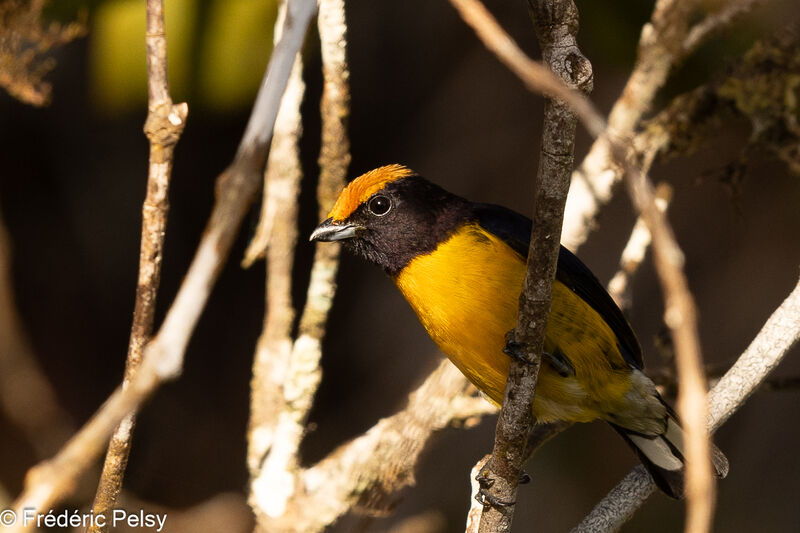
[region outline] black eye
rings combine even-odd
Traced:
[[[389,198],[385,196],[380,195],[374,197],[369,201],[368,206],[369,211],[374,215],[378,216],[382,216],[388,213],[392,206],[391,202]]]

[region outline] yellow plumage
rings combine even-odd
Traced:
[[[505,334],[516,325],[518,300],[525,274],[525,264],[522,258],[503,241],[474,223],[463,227],[432,253],[416,257],[393,280],[415,311],[426,330],[439,347],[470,380],[496,404],[502,403],[510,359],[502,351]],[[606,413],[617,411],[627,402],[626,395],[631,386],[630,370],[619,352],[615,335],[598,314],[562,283],[555,281],[552,309],[546,332],[544,351],[560,350],[568,354],[578,372],[573,377],[562,377],[546,364],[541,366],[533,412],[540,422],[560,420],[587,422],[597,418],[606,419]]]
[[[444,190],[402,166],[392,165],[372,170],[350,183],[343,191],[328,216],[311,235],[312,240],[341,241],[356,254],[382,267],[392,278],[434,341],[458,368],[496,405],[502,402],[511,358],[503,352],[506,334],[517,325],[518,302],[526,270],[526,257],[531,221],[502,207],[470,202]],[[607,420],[632,445],[660,488],[673,497],[681,497],[683,490],[683,435],[676,419],[659,395],[652,381],[642,372],[641,350],[631,327],[592,273],[574,256],[562,248],[553,289],[552,305],[544,340],[544,351],[532,411],[538,422]],[[714,447],[713,460],[717,476],[724,477],[728,470],[727,459]]]

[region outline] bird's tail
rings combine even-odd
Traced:
[[[611,424],[622,436],[636,452],[641,461],[653,478],[657,486],[665,493],[673,498],[680,499],[684,497],[684,433],[674,416],[670,414],[667,419],[666,430],[660,435],[644,435],[614,424]],[[725,478],[729,469],[729,463],[724,454],[712,443],[711,448],[711,459],[717,478]]]

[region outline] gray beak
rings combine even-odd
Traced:
[[[309,241],[321,241],[326,242],[337,241],[351,238],[355,236],[358,231],[365,229],[364,226],[357,225],[350,223],[337,223],[333,222],[332,218],[328,218],[319,225],[313,232],[310,237]]]

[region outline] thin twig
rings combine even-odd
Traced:
[[[302,129],[300,110],[305,88],[302,78],[302,57],[298,52],[277,118],[266,171],[261,216],[258,230],[245,255],[244,263],[250,263],[267,249],[266,272],[266,309],[263,330],[256,347],[251,386],[251,410],[248,435],[248,464],[251,476],[255,477],[263,466],[265,456],[272,446],[279,415],[285,407],[283,399],[283,384],[288,371],[292,342],[291,335],[295,317],[291,294],[291,285],[295,246],[297,239],[297,202],[302,174],[298,144]],[[286,12],[286,2],[282,2],[275,26],[275,38],[277,42]]]
[[[257,259],[264,256],[269,244],[274,237],[286,240],[277,246],[282,250],[274,254],[276,258],[293,251],[296,238],[296,205],[302,173],[299,149],[299,141],[302,134],[302,124],[300,108],[305,92],[305,85],[302,79],[302,53],[298,53],[276,119],[264,180],[263,196],[259,224],[242,261],[242,267],[247,268]],[[281,271],[266,275],[268,281],[276,276],[283,280],[267,290],[267,308],[271,309],[277,306],[285,317],[285,322],[292,323],[294,316],[289,292],[291,272],[293,261],[291,255],[286,255],[286,260],[282,265]],[[274,45],[279,41],[286,13],[286,0],[280,6],[274,29]],[[279,336],[290,337],[291,327],[282,326],[274,332],[285,332]],[[292,221],[288,227],[275,228],[276,221],[280,226],[283,220]],[[268,298],[274,293],[279,293],[272,302]],[[265,331],[269,328],[265,322]]]
[[[475,0],[450,0],[488,47],[522,79],[531,90],[560,98],[548,100],[545,106],[545,115],[533,212],[533,224],[525,283],[520,299],[519,312],[514,339],[524,350],[525,362],[511,360],[502,411],[498,419],[492,457],[478,475],[487,481],[484,487],[487,499],[506,503],[502,505],[485,505],[480,518],[479,532],[510,531],[521,467],[527,457],[526,448],[534,422],[531,408],[551,302],[564,210],[573,163],[574,135],[577,122],[574,112],[581,114],[596,136],[603,129],[604,121],[592,112],[590,103],[583,93],[591,91],[592,83],[591,65],[579,50],[575,37],[578,27],[578,14],[572,0],[556,0],[541,2],[529,2],[531,13],[547,67],[529,59],[502,29],[481,3]]]
[[[710,14],[691,28],[682,44],[682,52],[685,57],[692,53],[711,37],[712,37],[731,25],[745,15],[751,12],[756,7],[764,2],[764,0],[729,0],[716,12]]]
[[[708,394],[708,428],[712,432],[724,423],[748,398],[800,339],[800,281],[790,294],[769,318],[760,331],[734,365],[718,382]],[[655,485],[643,467],[638,466],[621,481],[583,520],[572,533],[602,533],[616,531],[622,526],[655,490]]]
[[[644,259],[648,248],[651,242],[651,235],[641,215],[636,221],[628,241],[621,255],[618,270],[607,285],[607,290],[619,307],[625,309],[631,307],[630,281]],[[657,207],[662,213],[666,211],[672,194],[672,189],[667,183],[660,183],[655,189],[656,203]]]
[[[650,20],[642,29],[635,66],[620,96],[616,101],[608,117],[608,131],[596,139],[580,166],[575,170],[566,209],[562,241],[573,252],[584,242],[596,224],[595,220],[600,208],[611,199],[613,189],[622,177],[623,169],[612,155],[608,138],[613,137],[624,139],[631,138],[652,106],[656,94],[663,86],[671,70],[715,33],[721,31],[735,20],[749,11],[757,3],[750,0],[731,1],[717,13],[710,14],[690,28],[689,21],[699,0],[658,0]]]
[[[597,137],[606,129],[605,121],[584,94],[567,86],[546,66],[529,58],[500,26],[483,4],[475,0],[450,0],[467,24],[471,26],[486,47],[491,51],[513,72],[520,78],[531,91],[565,101],[582,122],[591,135]]]
[[[276,527],[271,520],[284,514],[297,485],[295,479],[298,474],[298,452],[307,418],[321,378],[319,364],[322,340],[335,289],[335,279],[338,268],[339,246],[326,246],[316,248],[308,290],[306,303],[298,328],[298,337],[291,346],[282,389],[281,407],[269,451],[263,463],[254,471],[251,486],[251,504],[256,512],[258,531],[275,531]],[[319,5],[318,23],[323,65],[324,87],[321,103],[322,127],[322,142],[319,162],[321,170],[317,193],[320,213],[325,213],[344,185],[350,157],[346,126],[349,115],[349,74],[346,58],[346,27],[343,0],[322,0]],[[291,331],[291,320],[284,332],[287,336]],[[270,309],[270,313],[282,311]],[[293,218],[289,223],[297,224]]]
[[[290,24],[286,24],[283,37],[273,52],[248,125],[233,163],[218,177],[216,190],[217,198],[197,252],[181,287],[158,333],[145,349],[141,364],[124,391],[120,385],[92,418],[53,459],[36,466],[28,474],[24,491],[13,505],[20,514],[26,506],[38,512],[70,493],[77,477],[101,452],[103,444],[120,421],[144,402],[160,384],[178,376],[181,372],[186,345],[224,263],[243,217],[259,185],[273,125],[295,56],[302,43],[308,23],[316,8],[314,0],[289,0]],[[10,531],[19,531],[23,525],[19,524]]]
[[[652,185],[645,174],[628,171],[626,175],[627,184],[633,201],[652,236],[654,261],[665,298],[665,308],[664,319],[671,332],[676,351],[676,361],[680,386],[677,404],[677,411],[683,427],[686,465],[685,479],[687,502],[686,533],[704,533],[710,530],[713,517],[715,483],[710,456],[710,442],[705,423],[707,418],[706,382],[697,327],[696,306],[683,270],[684,257],[664,213],[658,208]]]
[[[406,407],[397,413],[379,421],[364,434],[338,448],[316,464],[300,472],[294,496],[290,498],[285,512],[269,522],[272,531],[313,532],[322,530],[355,507],[362,512],[376,514],[390,507],[401,489],[414,483],[414,469],[425,446],[433,433],[455,423],[462,423],[496,410],[490,403],[482,399],[475,401],[466,392],[472,388],[458,369],[447,360],[443,361],[410,396]]]
[[[143,351],[153,332],[156,298],[160,281],[164,242],[169,207],[168,196],[175,147],[185,126],[188,109],[187,103],[174,104],[169,94],[167,72],[166,41],[163,0],[147,0],[146,37],[148,80],[148,115],[144,130],[150,142],[149,168],[146,197],[143,205],[139,268],[133,320],[129,342],[123,388],[127,385],[141,363]],[[94,515],[105,515],[115,507],[120,493],[131,447],[132,434],[136,415],[132,412],[118,425],[111,438],[93,506]],[[103,521],[101,526],[95,523],[86,529],[91,532],[107,532],[110,521]]]

